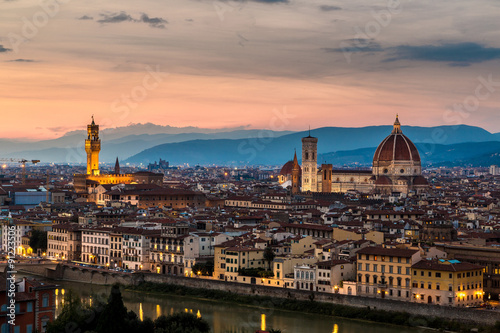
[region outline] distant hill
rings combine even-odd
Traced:
[[[156,134],[138,134],[112,138],[107,135],[105,130],[101,135],[101,145],[100,162],[114,162],[117,156],[121,161],[148,148],[162,144],[179,142],[200,139],[208,140],[221,138],[228,139],[235,139],[248,138],[262,136],[269,137],[271,136],[276,137],[291,133],[290,131],[246,130],[241,130],[213,133],[191,133],[169,134],[164,133]],[[0,140],[0,145],[1,157],[11,157],[20,158],[39,159],[43,162],[74,163],[82,163],[86,162],[86,157],[84,149],[85,132],[79,133],[74,133],[57,139],[34,142],[4,142],[4,146]]]
[[[125,127],[102,130],[100,134],[102,143],[100,158],[102,162],[112,163],[117,156],[122,161],[126,159],[132,163],[148,163],[162,158],[174,164],[230,164],[234,165],[257,164],[281,164],[292,158],[295,148],[300,154],[302,137],[307,136],[307,132],[252,130],[241,128],[219,129],[202,129],[194,127],[180,128],[150,124],[133,124]],[[370,126],[358,128],[325,127],[312,130],[311,134],[319,139],[318,150],[320,154],[336,152],[336,158],[347,163],[368,163],[372,159],[362,151],[356,152],[357,156],[350,156],[349,151],[377,146],[391,131],[393,126]],[[57,139],[32,142],[0,139],[0,157],[21,157],[31,159],[39,159],[43,162],[70,163],[84,163],[86,159],[83,145],[86,137],[86,131],[73,131]],[[500,133],[493,134],[478,127],[461,125],[455,126],[421,127],[403,126],[403,131],[414,143],[447,145],[470,142],[485,142],[500,141]]]
[[[500,163],[500,142],[495,142],[468,143],[464,143],[449,145],[433,145],[421,143],[417,143],[416,145],[421,157],[423,165],[430,166],[463,166],[467,165],[474,166],[487,166]],[[341,151],[322,154],[318,154],[318,163],[328,163],[340,166],[357,167],[355,166],[366,167],[371,166],[376,147],[345,151]]]
[[[299,132],[271,138],[246,140],[199,140],[159,145],[145,150],[126,160],[131,163],[150,163],[160,158],[168,160],[173,164],[219,164],[236,165],[257,164],[270,165],[283,164],[292,158],[294,150],[298,151],[300,160],[301,140],[309,132]],[[344,128],[328,127],[311,130],[311,135],[318,138],[318,155],[333,152],[351,164],[357,162],[369,165],[375,149],[366,147],[376,147],[391,131],[393,126],[373,126],[360,128]],[[402,131],[422,148],[424,153],[431,152],[430,147],[470,142],[491,142],[496,140],[496,136],[480,128],[463,125],[459,126],[442,126],[429,128],[405,126]],[[354,152],[355,156],[351,156],[347,151],[358,150]],[[318,156],[320,164],[322,156]]]

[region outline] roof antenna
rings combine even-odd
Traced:
[[[311,133],[310,132],[310,124],[309,127],[309,138]]]

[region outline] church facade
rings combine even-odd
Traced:
[[[371,170],[334,170],[331,164],[322,164],[320,168],[317,167],[317,145],[318,139],[309,136],[302,139],[302,173],[300,182],[302,192],[331,192],[344,193],[350,191],[356,191],[364,193],[375,193],[388,194],[397,192],[407,194],[411,192],[418,193],[426,191],[429,187],[427,180],[422,175],[421,160],[418,150],[411,140],[402,133],[401,125],[397,116],[392,131],[379,145],[375,152]],[[292,181],[291,175],[286,167],[290,161],[282,168],[278,181],[284,186],[288,185],[285,181]]]

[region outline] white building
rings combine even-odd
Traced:
[[[110,228],[101,228],[91,227],[82,230],[82,261],[98,265],[105,266],[109,266],[110,260]]]
[[[22,237],[26,235],[30,231],[34,225],[34,223],[27,221],[13,220],[10,219],[2,221],[2,230],[1,239],[2,241],[1,246],[3,251],[8,252],[11,250],[8,245],[9,242],[13,242],[14,250],[16,254],[22,254],[23,247],[22,246]],[[8,233],[10,229],[10,234]]]
[[[122,238],[122,250],[123,266],[124,268],[136,270],[149,269],[149,259],[151,244],[150,237],[148,236],[155,234],[159,234],[158,230],[134,229],[123,233]]]
[[[294,284],[297,290],[305,290],[316,291],[316,267],[313,265],[298,265],[294,267]]]
[[[317,270],[316,285],[316,290],[321,292],[338,293],[342,292],[343,282],[347,280],[355,281],[356,273],[354,264],[346,260],[332,260],[316,263]]]
[[[496,165],[492,165],[491,164],[489,173],[492,175],[500,175],[500,168]]]
[[[200,258],[214,257],[214,252],[215,246],[234,238],[226,234],[220,233],[192,233],[184,239],[184,268],[185,266],[184,275],[189,276],[192,268]]]

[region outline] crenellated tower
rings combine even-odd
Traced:
[[[94,118],[92,115],[92,123],[87,126],[88,137],[85,141],[85,150],[87,154],[87,175],[91,175],[96,176],[100,175],[99,166],[99,153],[101,149],[101,143],[99,137],[99,125],[95,125]]]

